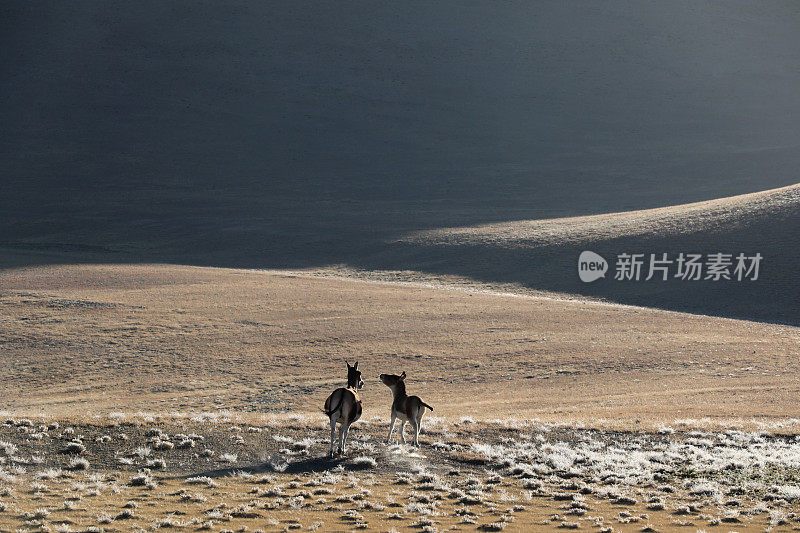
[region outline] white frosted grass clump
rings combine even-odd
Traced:
[[[549,440],[536,433],[531,439],[507,440],[499,444],[471,443],[468,449],[490,461],[507,466],[509,474],[524,477],[546,474],[550,469],[558,477],[592,476],[615,483],[633,485],[657,481],[657,476],[686,472],[701,478],[726,478],[726,484],[749,490],[757,488],[741,474],[773,469],[787,470],[800,469],[800,439],[771,438],[768,434],[730,430],[723,433],[692,431],[683,439],[667,431],[661,433],[670,436],[662,440],[644,435],[621,439],[606,439],[603,432],[574,432],[564,440],[553,442],[554,432]],[[707,487],[696,486],[693,490],[718,498],[724,494],[719,486]]]
[[[427,414],[423,419],[423,429],[426,433],[433,434],[441,434],[448,430],[451,425],[442,417]]]
[[[349,461],[351,465],[357,468],[361,468],[366,469],[373,468],[377,467],[377,462],[374,458],[367,456],[360,456],[354,458]]]
[[[7,470],[0,465],[0,483],[4,483],[13,484],[17,482],[16,474],[13,470]]]
[[[139,446],[141,447],[137,447],[133,452],[133,455],[137,456],[141,459],[143,459],[149,456],[151,452],[151,448],[142,446]]]
[[[215,424],[231,422],[235,418],[230,411],[221,410],[216,412],[207,412],[191,413],[189,419],[191,422]]]
[[[800,487],[791,485],[784,485],[782,486],[775,487],[775,492],[781,497],[789,501],[795,501],[800,500]]]
[[[195,477],[186,478],[185,483],[190,484],[200,484],[205,485],[209,487],[216,487],[217,483],[211,478],[207,476],[199,476]]]
[[[63,470],[59,468],[52,468],[39,472],[37,475],[38,478],[44,480],[51,480],[57,478],[63,474]]]
[[[484,457],[491,460],[496,460],[505,457],[507,452],[507,448],[500,444],[472,443],[470,446],[471,451]]]
[[[89,468],[90,464],[88,460],[84,458],[80,457],[74,457],[69,461],[68,468],[72,470],[86,470]]]

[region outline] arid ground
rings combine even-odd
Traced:
[[[176,528],[222,530],[349,529],[404,530],[549,530],[557,527],[625,531],[784,529],[798,526],[800,460],[797,349],[800,333],[795,327],[642,308],[408,271],[367,272],[336,268],[307,271],[260,271],[162,265],[62,265],[4,270],[0,276],[4,424],[0,429],[0,528],[65,531]],[[346,379],[344,360],[358,360],[366,381],[363,419],[354,425],[346,457],[327,460],[327,422],[320,409],[327,394]],[[376,374],[406,370],[409,389],[436,408],[424,418],[420,449],[384,444],[391,395]]]

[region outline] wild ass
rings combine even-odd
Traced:
[[[400,418],[401,422],[400,429],[400,438],[402,443],[405,444],[405,440],[403,432],[406,422],[410,422],[414,431],[413,446],[419,446],[418,439],[421,423],[421,419],[426,407],[433,412],[433,407],[425,403],[417,396],[407,396],[406,391],[405,382],[406,374],[404,370],[401,375],[383,374],[379,376],[381,381],[391,389],[393,394],[393,402],[391,408],[391,419],[389,431],[386,441],[387,445],[390,441],[394,427],[396,418]]]
[[[338,388],[325,400],[324,411],[330,420],[331,430],[331,439],[329,456],[334,456],[334,446],[335,430],[337,422],[341,423],[338,439],[338,452],[344,455],[346,441],[350,425],[359,419],[362,413],[362,404],[358,392],[364,385],[358,366],[358,361],[352,366],[345,360],[348,369],[347,388]]]

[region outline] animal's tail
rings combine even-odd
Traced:
[[[331,411],[327,411],[323,408],[323,412],[329,417],[339,409],[341,405],[343,400],[344,394],[340,394],[339,398],[339,402],[337,403],[336,407],[330,410]]]
[[[434,410],[434,408],[426,403],[421,401],[421,405],[422,405],[432,411]]]

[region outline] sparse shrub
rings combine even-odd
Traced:
[[[156,484],[152,478],[151,473],[149,469],[144,469],[139,471],[137,475],[131,477],[129,483],[132,486],[144,486],[150,488],[156,487]]]
[[[69,469],[74,470],[86,470],[89,468],[90,464],[88,460],[84,458],[80,457],[75,457],[70,460],[68,465]]]
[[[221,455],[220,454],[219,460],[223,462],[232,463],[237,461],[238,457],[236,454],[226,453]]]
[[[135,515],[132,510],[128,509],[125,509],[119,513],[114,519],[117,520],[123,520],[130,519],[134,518]]]
[[[231,510],[230,516],[237,518],[258,518],[262,516],[252,505],[243,504],[238,506]]]
[[[50,515],[50,511],[45,508],[38,508],[33,511],[24,513],[23,517],[28,520],[41,520],[48,517]]]
[[[133,451],[133,455],[137,456],[142,459],[143,459],[149,456],[151,452],[151,448],[147,447],[138,447]]]
[[[63,474],[63,470],[58,468],[51,468],[46,470],[45,470],[38,473],[37,476],[40,479],[47,480],[51,480],[57,478]]]
[[[413,527],[418,527],[420,528],[426,526],[430,526],[434,525],[434,523],[432,519],[428,517],[424,516],[422,517],[421,517],[415,522],[410,525]]]
[[[166,462],[162,459],[158,459],[147,460],[146,465],[148,468],[161,469],[166,469]]]
[[[70,441],[61,451],[61,453],[66,454],[80,454],[84,453],[86,449],[84,445],[80,442],[76,441]]]
[[[164,440],[156,440],[152,445],[153,449],[162,451],[171,450],[176,446],[170,441]]]
[[[209,487],[216,487],[217,483],[211,478],[206,476],[200,476],[196,477],[191,477],[186,479],[185,482],[188,484],[201,484],[205,485]]]
[[[9,442],[4,441],[0,440],[0,450],[9,457],[17,454],[17,447]]]
[[[349,462],[351,466],[357,469],[371,469],[377,467],[377,462],[374,458],[366,456],[360,456],[352,459]]]
[[[31,490],[35,493],[46,491],[48,490],[48,486],[44,484],[35,482],[34,482],[29,485],[29,486]]]
[[[614,504],[632,506],[637,504],[637,500],[629,496],[624,496],[624,495],[612,500]]]

